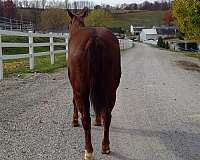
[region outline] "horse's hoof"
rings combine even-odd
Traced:
[[[110,154],[110,149],[106,149],[108,150],[102,150],[102,154]]]
[[[93,124],[93,126],[102,126],[101,122],[94,121]]]
[[[79,123],[77,122],[72,122],[72,127],[79,127]]]
[[[101,150],[102,154],[109,154],[110,152],[110,148],[108,144],[108,146],[106,145],[102,145],[102,152]]]
[[[84,160],[94,160],[92,153],[88,153],[86,149],[85,152]]]

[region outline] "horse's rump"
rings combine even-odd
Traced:
[[[116,90],[119,84],[119,80],[121,75],[120,60],[120,51],[119,47],[118,42],[113,35],[109,32],[104,35],[109,36],[101,38],[103,37],[98,36],[98,31],[96,31],[92,36],[90,45],[88,49],[88,54],[90,78],[90,99],[96,114],[101,114],[107,106],[108,108],[110,104],[110,103],[115,102],[115,98]],[[112,103],[111,106],[113,105]]]

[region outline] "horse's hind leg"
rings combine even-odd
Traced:
[[[109,130],[111,122],[111,113],[114,107],[116,99],[116,94],[113,94],[113,95],[110,100],[112,100],[109,102],[112,102],[108,105],[111,106],[106,108],[105,109],[102,114],[103,123],[104,127],[104,131],[102,143],[102,154],[109,154],[110,152],[110,148],[109,144],[110,146],[109,135]]]
[[[99,114],[95,113],[95,121],[93,123],[94,126],[101,126],[102,125],[102,121],[101,114]]]
[[[109,144],[110,144],[109,137],[109,129],[111,121],[111,111],[105,111],[103,114],[102,118],[103,118],[104,131],[102,143],[102,154],[108,154],[110,153],[110,149]]]
[[[72,125],[74,127],[78,127],[79,126],[78,119],[78,109],[76,104],[75,97],[73,97],[74,113],[73,111]]]
[[[92,156],[93,150],[93,149],[91,141],[91,126],[90,109],[89,94],[88,92],[88,96],[84,95],[84,97],[81,101],[80,111],[81,115],[81,119],[85,134],[85,155],[84,159],[87,160],[92,160],[93,158],[93,154]]]

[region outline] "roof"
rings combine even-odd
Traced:
[[[112,27],[114,28],[109,28],[113,33],[117,33],[124,34],[124,30],[120,27]]]
[[[156,28],[157,33],[161,35],[175,35],[175,28]]]
[[[157,34],[157,33],[156,29],[143,29],[142,32],[146,33],[144,34],[149,34],[153,35]]]

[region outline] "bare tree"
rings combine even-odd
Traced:
[[[68,9],[68,0],[65,0],[65,9]]]
[[[44,11],[47,1],[46,0],[42,0],[42,8]]]
[[[78,2],[74,1],[73,5],[75,12],[76,12],[78,8],[77,7],[77,3]]]
[[[22,3],[24,8],[28,8],[29,6],[29,2],[27,0],[23,0]]]
[[[35,8],[39,8],[40,6],[39,0],[35,0]]]
[[[0,0],[0,16],[3,16],[3,2]]]

